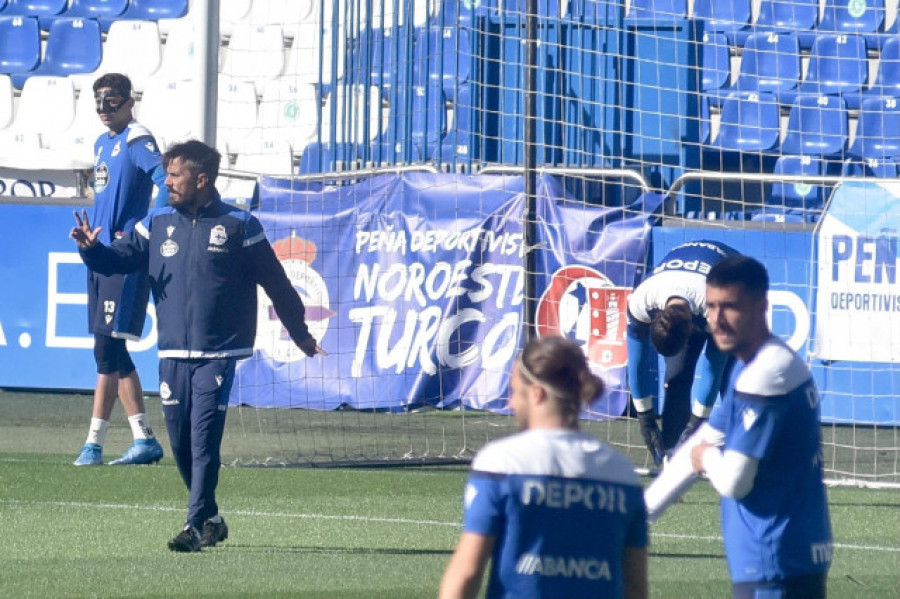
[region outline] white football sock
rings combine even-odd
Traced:
[[[134,440],[143,439],[151,439],[155,437],[150,426],[149,418],[144,414],[142,413],[127,417],[132,430]]]
[[[86,442],[99,445],[102,447],[105,441],[105,438],[109,424],[107,421],[97,418],[92,418],[90,424],[89,431]]]

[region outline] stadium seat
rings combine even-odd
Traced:
[[[715,92],[724,88],[730,83],[730,66],[731,60],[729,43],[723,33],[704,33],[702,48],[703,53],[702,62],[702,76],[701,89],[705,92]],[[714,96],[718,96],[717,92],[713,94]]]
[[[316,141],[309,144],[302,153],[299,168],[299,174],[311,174],[347,170],[360,161],[357,144],[343,143],[333,144]]]
[[[250,24],[257,25],[279,25],[282,29],[284,37],[292,40],[301,30],[300,25],[304,23],[316,23],[320,0],[253,0],[247,19]],[[244,2],[238,2],[239,6]]]
[[[100,64],[102,55],[102,37],[97,21],[86,19],[57,19],[52,25],[49,32],[43,58],[39,65],[29,73],[16,73],[12,75],[15,87],[20,87],[28,77],[37,75],[46,76],[65,76],[74,74],[94,72]]]
[[[723,101],[718,133],[713,141],[709,144],[709,148],[714,151],[757,152],[767,152],[777,148],[780,130],[779,107],[775,97],[770,93],[734,92]]]
[[[137,113],[137,119],[153,133],[160,147],[164,150],[171,143],[185,140],[192,136],[192,128],[188,111],[182,110],[183,106],[190,105],[193,86],[190,81],[167,80],[160,78],[153,78],[148,83],[141,97]]]
[[[790,109],[786,133],[781,146],[781,153],[820,157],[839,157],[843,158],[848,146],[849,124],[848,114],[844,100],[838,96],[814,95],[798,95]]]
[[[862,36],[827,34],[818,36],[813,44],[805,77],[795,89],[779,90],[776,94],[780,102],[790,105],[798,94],[824,94],[837,95],[860,92],[865,86],[868,78],[868,63],[866,42]]]
[[[437,149],[446,133],[447,117],[445,94],[440,83],[424,86],[416,86],[413,93],[411,135],[412,141],[416,150],[416,155],[423,157],[427,162],[438,153]]]
[[[67,17],[74,18],[81,18],[102,19],[100,18],[115,19],[124,13],[128,6],[128,0],[72,0],[71,4],[63,14]]]
[[[889,97],[872,97],[864,99],[859,111],[854,141],[849,150],[851,156],[862,159],[900,158],[900,99]]]
[[[567,9],[567,2],[559,0],[536,0],[537,10],[537,15],[539,19],[558,19],[562,17]],[[499,16],[502,18],[518,17],[523,18],[527,15],[527,4],[528,0],[504,0],[501,4],[501,12]]]
[[[815,34],[854,34],[863,36],[870,47],[878,47],[883,38],[885,19],[885,0],[825,0],[824,12]],[[809,32],[801,35],[801,41],[805,46],[804,37],[808,41],[815,42],[809,38],[813,33]]]
[[[50,161],[50,153],[41,148],[39,134],[32,132],[24,132],[11,127],[6,129],[0,129],[0,164],[7,168],[14,168],[34,170],[44,170],[53,169],[53,165]]]
[[[41,36],[37,19],[28,17],[12,17],[0,16],[0,73],[4,74],[29,72],[34,70],[40,62],[41,54]],[[13,78],[13,84],[19,89],[25,77],[21,77],[17,80]]]
[[[748,37],[741,56],[739,74],[733,86],[712,94],[707,94],[715,107],[721,105],[721,100],[729,93],[735,91],[758,92],[769,92],[777,95],[781,92],[787,92],[796,88],[801,74],[801,58],[798,40],[794,34],[769,32],[754,34]]]
[[[316,138],[319,115],[317,91],[313,85],[283,77],[266,85],[263,92],[258,110],[257,123],[247,141],[248,145],[246,152],[265,153],[277,146],[286,145],[293,154],[299,155],[304,147]]]
[[[450,103],[450,108],[448,112],[447,131],[439,147],[431,158],[437,162],[451,164],[457,168],[464,167],[468,168],[477,157],[474,153],[475,137],[473,128],[476,120],[477,109],[473,95],[472,84],[458,86],[449,97]]]
[[[900,176],[900,163],[897,159],[889,158],[871,158],[864,160],[851,158],[844,161],[842,165],[841,176],[848,177],[868,177],[894,179]]]
[[[391,32],[380,29],[364,29],[350,42],[348,64],[349,71],[347,75],[353,83],[377,85],[387,89],[391,87],[404,61],[397,58],[408,50],[402,35],[394,36],[388,34]]]
[[[67,5],[67,0],[8,0],[6,6],[3,10],[3,15],[14,16],[27,16],[40,18],[45,17],[52,17],[60,14],[66,11]]]
[[[767,204],[789,208],[822,208],[829,187],[820,183],[798,182],[777,182],[771,185],[771,190],[766,199]],[[822,176],[826,174],[826,162],[819,157],[790,155],[783,155],[778,158],[775,164],[773,174],[778,175],[797,175]]]
[[[25,81],[19,100],[19,104],[14,126],[20,130],[34,132],[39,134],[56,133],[66,130],[73,124],[75,113],[75,90],[72,82],[68,77],[46,76],[34,76]]]
[[[107,31],[114,20],[140,20],[145,21],[149,20],[158,21],[162,19],[174,19],[185,16],[188,12],[189,0],[129,0],[128,5],[124,12],[113,18],[103,17],[98,19],[103,31]]]
[[[96,78],[105,73],[114,72],[124,73],[131,79],[134,91],[142,92],[148,80],[159,70],[162,60],[162,49],[158,24],[154,21],[117,21],[112,23],[103,46],[103,55],[100,66],[92,73],[85,75],[72,75],[78,89],[90,88]]]
[[[378,86],[340,85],[324,98],[320,130],[321,140],[327,144],[348,142],[359,145],[367,144],[381,135],[385,120],[382,114],[381,95]]]
[[[643,19],[666,20],[683,19],[687,17],[687,4],[686,0],[632,0],[629,10],[627,15],[629,19]]]
[[[900,98],[900,38],[892,37],[886,40],[881,50],[874,81],[870,87],[858,93],[846,93],[842,94],[850,110],[858,110],[866,98],[883,96],[896,98]]]
[[[818,24],[819,0],[762,0],[759,7],[759,12],[755,23],[733,32],[733,42],[737,45],[743,47],[747,37],[755,33],[781,32],[798,34],[812,32]]]
[[[0,74],[0,129],[4,129],[10,125],[14,115],[14,92],[11,79],[7,74]]]
[[[420,86],[441,83],[444,91],[449,93],[455,86],[464,84],[468,81],[473,60],[468,31],[450,27],[441,28],[423,28],[417,31],[415,45],[414,82]]]
[[[693,7],[693,18],[704,20],[704,31],[724,33],[730,42],[734,43],[735,33],[749,26],[751,21],[751,0],[695,0]]]
[[[345,41],[341,29],[308,23],[302,25],[302,33],[292,40],[284,70],[284,75],[294,77],[308,83],[330,85],[341,79],[344,75]]]
[[[228,46],[222,50],[223,55],[219,72],[227,77],[260,82],[278,77],[284,70],[285,59],[284,40],[281,27],[277,25],[255,25],[248,23],[239,23],[234,26]]]
[[[218,80],[217,119],[217,130],[216,141],[219,148],[231,154],[240,154],[243,150],[242,143],[251,133],[257,122],[258,112],[256,88],[253,82],[220,75]]]
[[[246,22],[249,18],[251,8],[253,4],[253,0],[231,0],[226,2],[220,3],[219,14],[219,19],[220,37],[226,39],[230,37],[233,27],[237,23]]]
[[[192,19],[176,19],[172,22],[162,48],[161,66],[156,73],[167,80],[182,81],[194,79],[197,68],[195,61],[194,46],[197,25]]]
[[[74,119],[70,127],[62,131],[43,135],[41,141],[43,146],[53,151],[58,155],[69,156],[73,164],[81,168],[92,168],[94,157],[93,151],[95,142],[99,136],[107,130],[98,117],[96,110],[96,105],[92,91],[88,89],[80,92],[75,102],[75,112]]]

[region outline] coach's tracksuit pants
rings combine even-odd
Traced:
[[[161,358],[160,363],[160,396],[171,447],[179,472],[189,491],[188,516],[186,522],[200,530],[206,520],[218,514],[215,495],[221,463],[220,450],[226,418],[228,399],[233,381],[236,362],[235,358],[221,359],[181,359]]]

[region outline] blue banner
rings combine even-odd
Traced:
[[[505,410],[509,369],[521,345],[525,281],[523,267],[523,180],[518,177],[499,177],[415,174],[377,177],[353,186],[325,190],[300,188],[286,180],[262,180],[258,214],[284,266],[304,300],[311,332],[331,355],[309,360],[292,345],[262,297],[255,356],[240,365],[232,402],[258,406],[403,410],[425,407]],[[594,368],[608,381],[611,391],[585,415],[598,418],[621,415],[628,399],[624,386],[624,301],[643,269],[650,227],[647,217],[621,208],[590,207],[572,200],[554,178],[543,178],[538,184],[538,272],[547,273],[535,282],[542,293],[536,320],[539,335],[565,335],[581,343]]]

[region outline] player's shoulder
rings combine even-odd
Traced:
[[[129,125],[126,140],[129,146],[133,146],[137,144],[151,152],[159,153],[159,149],[154,137],[148,128],[136,121],[132,121]]]
[[[811,377],[810,370],[803,360],[778,337],[772,336],[760,349],[740,374],[735,384],[735,390],[741,393],[765,397],[784,395],[809,381]]]
[[[606,444],[586,434],[570,431],[532,429],[489,443],[477,454],[472,466],[473,470],[484,473],[503,475],[530,475],[601,480],[629,485],[640,485],[639,480],[630,459]]]

